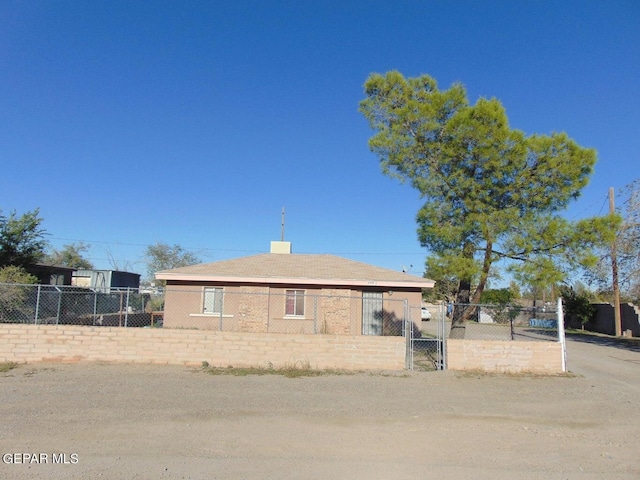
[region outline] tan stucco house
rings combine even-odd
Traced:
[[[323,333],[353,335],[395,335],[402,333],[402,322],[410,309],[420,308],[423,289],[433,288],[435,281],[331,255],[319,254],[293,254],[290,242],[272,242],[269,253],[167,270],[156,273],[156,279],[166,281],[164,316],[164,328],[188,328],[229,331],[295,333]]]

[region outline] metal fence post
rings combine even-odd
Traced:
[[[63,291],[62,289],[57,289],[59,290],[58,293],[59,294],[57,310],[56,319],[56,325],[59,325],[60,316],[61,308],[62,301]]]
[[[37,291],[36,304],[35,311],[34,324],[37,324],[38,322],[39,309],[40,301],[41,285],[37,285]]]
[[[510,332],[512,342],[514,339],[515,341],[515,333],[514,329],[513,318],[509,318],[510,324]]]
[[[126,302],[125,309],[125,321],[124,323],[125,329],[128,325],[128,321],[129,303],[130,293],[130,289],[128,286],[127,288]]]
[[[562,298],[558,298],[557,311],[557,318],[558,340],[561,344],[562,362],[562,372],[567,372],[566,360],[566,342],[564,324],[564,319]]]
[[[98,293],[95,289],[94,291],[94,295],[93,310],[93,324],[95,327],[97,315],[97,307]]]
[[[404,299],[403,301],[404,305],[404,321],[403,321],[405,341],[405,369],[409,370],[413,370],[412,353],[413,353],[412,349],[413,323],[409,313],[408,300]]]
[[[446,315],[448,311],[448,304],[443,303],[441,307],[438,329],[438,336],[440,340],[438,343],[440,360],[440,370],[447,370],[446,347],[446,341],[447,337],[446,326]]]

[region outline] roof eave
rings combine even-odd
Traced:
[[[433,288],[436,282],[425,279],[423,281],[401,280],[371,280],[349,279],[325,278],[268,277],[234,276],[222,276],[199,274],[185,274],[162,272],[158,272],[155,276],[157,280],[177,281],[200,282],[256,283],[269,284],[304,285],[352,286],[363,287],[406,288]]]

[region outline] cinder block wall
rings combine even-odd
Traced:
[[[308,366],[318,369],[333,368],[351,370],[403,370],[405,366],[405,339],[401,337],[381,337],[359,336],[249,333],[167,329],[32,325],[0,325],[0,362],[38,362],[42,361],[69,362],[92,361],[200,365],[204,360],[213,366],[258,367]]]
[[[614,306],[607,303],[592,304],[596,310],[593,320],[585,324],[585,329],[596,332],[611,335],[615,335],[615,321]],[[632,337],[640,337],[640,308],[630,303],[621,303],[622,332],[631,331]]]
[[[560,342],[530,342],[508,341],[476,340],[448,339],[447,344],[447,367],[452,370],[479,370],[488,372],[511,373],[530,373],[553,374],[562,372],[562,350]]]

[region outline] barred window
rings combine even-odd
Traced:
[[[223,288],[205,287],[204,292],[203,313],[208,314],[221,314],[223,311]]]
[[[285,316],[304,316],[304,290],[286,290],[286,297]]]

